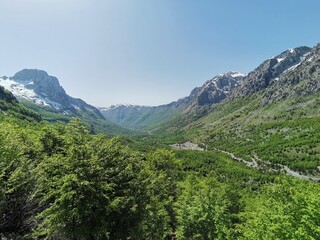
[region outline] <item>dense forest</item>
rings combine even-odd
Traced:
[[[210,151],[173,150],[166,148],[159,148],[142,140],[134,143],[124,138],[92,133],[89,128],[78,119],[73,119],[67,124],[62,123],[50,124],[30,119],[26,120],[2,115],[0,125],[0,239],[320,239],[320,202],[320,186],[316,183],[291,178],[287,176],[249,168],[242,164],[233,160],[226,154]],[[142,145],[149,150],[140,151]]]

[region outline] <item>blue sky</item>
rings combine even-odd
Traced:
[[[108,106],[112,104],[123,103],[146,105],[156,105],[168,103],[189,94],[193,88],[201,85],[216,74],[233,70],[247,73],[259,65],[262,61],[287,49],[303,45],[312,47],[320,41],[320,1],[316,0],[183,0],[0,0],[0,31],[1,35],[0,54],[0,75],[12,76],[16,72],[24,68],[36,68],[44,70],[60,79],[60,83],[71,96],[81,98],[94,106]]]

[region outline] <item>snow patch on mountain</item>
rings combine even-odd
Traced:
[[[128,108],[129,107],[144,107],[139,105],[135,105],[124,103],[126,104],[118,104],[112,105],[108,107],[99,107],[97,108],[101,111],[107,111],[113,109],[121,108],[124,107]]]
[[[0,78],[0,85],[2,86],[9,91],[12,92],[13,95],[19,99],[25,99],[34,103],[41,106],[52,106],[57,109],[61,109],[61,105],[59,103],[52,101],[45,97],[41,97],[36,94],[33,89],[30,89],[26,86],[34,84],[33,83],[33,82],[26,83],[26,85],[17,82],[6,78]]]
[[[306,60],[307,56],[311,53],[309,52],[300,57],[300,62],[292,66],[283,72],[285,73],[289,71],[293,71],[294,70],[299,66],[300,66],[302,62]],[[307,61],[309,61],[308,59]]]
[[[240,72],[230,72],[226,74],[234,78],[239,77],[244,77],[247,75]]]

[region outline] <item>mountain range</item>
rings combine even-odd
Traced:
[[[257,68],[247,74],[234,71],[220,74],[205,82],[202,86],[194,88],[189,95],[168,104],[157,106],[117,105],[109,107],[97,108],[88,104],[82,100],[70,97],[59,83],[58,79],[42,70],[32,69],[25,69],[16,73],[13,77],[0,77],[0,85],[10,92],[26,107],[35,111],[45,120],[54,121],[58,120],[67,121],[68,118],[79,117],[91,125],[98,125],[101,130],[105,130],[115,134],[122,133],[127,129],[136,131],[149,132],[177,129],[184,129],[204,121],[209,121],[210,116],[217,114],[217,110],[229,103],[233,103],[255,96],[255,101],[259,100],[258,109],[278,101],[284,101],[294,97],[311,95],[319,92],[319,44],[313,48],[303,46],[287,50],[262,62]]]
[[[294,170],[307,172],[306,174],[318,174],[320,169],[320,43],[313,48],[305,47],[299,47],[287,50],[274,57],[265,60],[248,74],[232,71],[220,74],[207,81],[203,85],[192,90],[189,95],[171,103],[159,106],[116,105],[106,108],[97,108],[86,103],[82,100],[70,97],[59,83],[58,79],[41,70],[33,69],[25,69],[17,73],[12,77],[0,77],[0,110],[3,115],[7,115],[31,121],[39,121],[43,120],[51,122],[61,121],[68,122],[71,118],[78,117],[94,132],[106,132],[113,135],[135,135],[139,141],[145,141],[159,143],[166,145],[190,141],[208,149],[213,149],[231,153],[247,161],[254,161],[262,165],[279,164]]]
[[[125,128],[136,130],[152,129],[156,128],[180,115],[194,115],[198,116],[202,115],[209,110],[214,105],[219,103],[228,97],[234,88],[238,86],[239,83],[245,75],[239,72],[230,72],[226,73],[220,74],[210,80],[206,81],[203,85],[192,90],[189,96],[180,99],[174,102],[164,105],[152,107],[147,106],[127,105],[115,105],[108,108],[99,108],[105,118],[116,123]]]
[[[128,132],[115,124],[107,120],[106,120],[99,110],[95,107],[86,103],[86,102],[80,99],[74,98],[68,95],[60,84],[58,79],[55,77],[42,70],[34,69],[23,69],[15,74],[13,77],[9,77],[3,76],[0,80],[0,86],[11,93],[10,99],[18,100],[25,107],[32,110],[37,113],[41,119],[49,121],[69,121],[70,118],[78,117],[88,124],[93,129],[100,131],[104,131],[115,134]]]
[[[168,123],[177,121],[185,125],[210,113],[215,107],[221,103],[229,100],[251,95],[257,92],[267,89],[268,91],[264,93],[264,104],[276,97],[274,91],[278,94],[277,98],[284,97],[290,89],[283,89],[284,80],[283,79],[295,74],[300,68],[313,64],[316,59],[318,45],[314,49],[304,46],[287,50],[274,57],[269,58],[248,74],[243,74],[239,72],[231,72],[220,74],[207,81],[203,85],[192,90],[189,96],[180,99],[174,102],[164,105],[152,107],[129,105],[117,105],[106,108],[99,108],[106,119],[118,124],[123,127],[134,130],[155,130]]]
[[[115,106],[105,109],[100,109],[106,118],[122,126],[157,136],[158,140],[167,144],[182,143],[189,141],[197,143],[204,148],[222,151],[240,157],[246,161],[256,163],[262,168],[271,164],[280,165],[299,172],[304,172],[307,176],[318,175],[320,170],[320,43],[313,48],[305,47],[299,47],[287,50],[274,57],[267,59],[247,74],[232,72],[221,74],[208,81],[202,86],[192,90],[190,95],[175,102],[157,107],[125,106]]]

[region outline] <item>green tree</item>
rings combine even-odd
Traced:
[[[174,207],[173,206],[177,196],[177,182],[179,179],[179,161],[174,156],[173,152],[163,149],[159,149],[147,156],[147,160],[144,173],[147,184],[146,192],[148,197],[144,219],[141,225],[142,235],[140,238],[147,239],[163,239],[170,238],[170,236],[174,234],[176,223]]]
[[[15,125],[8,123],[2,123],[0,126],[0,232],[9,239],[13,236],[22,236],[31,229],[33,223],[32,219],[35,208],[35,204],[31,199],[32,191],[33,193],[35,179],[32,173],[32,170],[36,165],[38,161],[38,150],[36,138],[29,129],[22,129]]]
[[[266,186],[258,195],[247,198],[246,211],[240,214],[243,223],[239,225],[239,232],[243,235],[240,239],[320,239],[320,189],[319,185],[311,182],[298,180],[289,178],[277,179],[275,184]]]
[[[62,146],[50,143],[53,147],[57,146],[59,150],[51,149],[46,159],[36,168],[38,189],[35,196],[41,199],[41,204],[44,210],[36,216],[40,223],[35,232],[35,236],[50,239],[124,239],[130,236],[140,221],[140,211],[143,207],[143,196],[142,185],[139,181],[140,166],[136,156],[118,144],[117,138],[109,140],[102,136],[90,136],[86,127],[78,120],[73,120],[66,128]],[[51,136],[53,140],[58,136]]]
[[[212,177],[208,177],[203,179],[190,175],[186,181],[182,183],[182,192],[180,195],[176,204],[178,225],[177,230],[177,235],[178,239],[221,239],[219,240],[228,239],[234,239],[235,235],[233,223],[232,209],[237,203],[232,201],[234,194],[226,184],[220,183]]]

